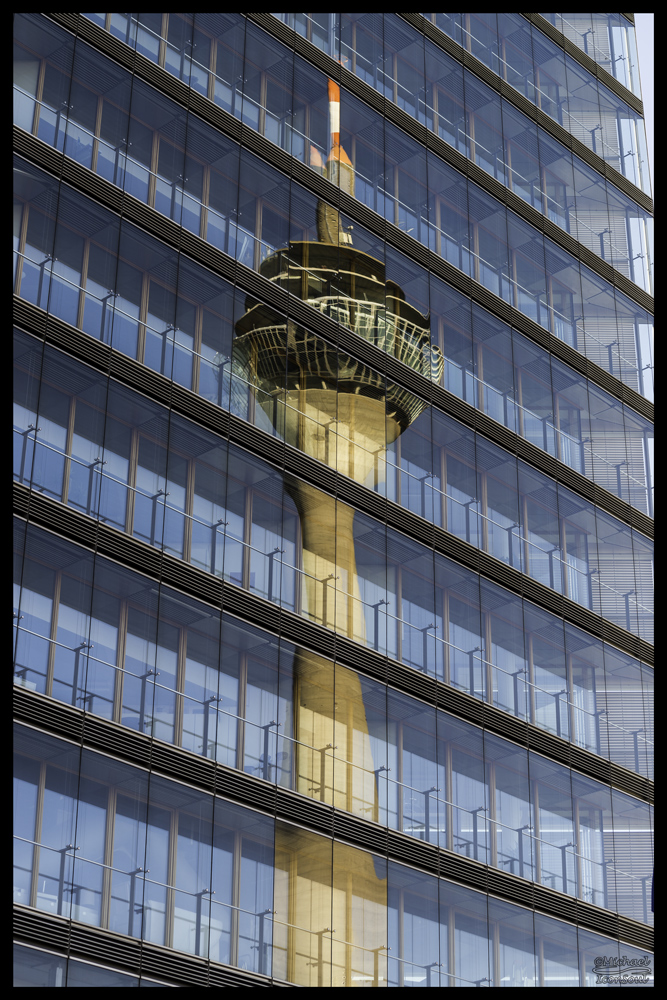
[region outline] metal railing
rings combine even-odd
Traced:
[[[441,494],[448,504],[455,504],[463,515],[466,531],[452,532],[514,566],[553,589],[592,609],[595,583],[596,601],[606,602],[605,617],[614,614],[613,621],[622,618],[624,628],[631,632],[652,615],[652,609],[639,600],[635,591],[621,592],[599,578],[599,569],[585,569],[562,557],[559,546],[546,547],[547,543],[539,544],[522,533],[520,522],[503,523],[491,516],[470,508],[478,505],[476,498],[463,502],[452,496]],[[200,525],[211,532],[210,551],[205,567],[211,572],[218,574],[217,564],[209,560],[217,559],[218,535],[223,535],[226,542],[238,545],[267,559],[267,589],[263,596],[273,601],[275,562],[286,572],[308,577],[306,572],[277,558],[283,554],[279,546],[266,553],[249,542],[222,531],[227,525],[222,519],[212,523],[198,518],[167,502],[168,493],[163,486],[152,492],[128,484],[121,479],[104,471],[105,459],[98,455],[91,462],[76,458],[57,447],[37,440],[38,429],[34,427],[23,430],[16,428],[15,432],[21,439],[21,462],[24,482],[59,499],[64,489],[50,475],[48,484],[39,484],[33,471],[26,475],[26,452],[29,435],[33,435],[34,461],[40,449],[62,459],[63,477],[66,459],[70,464],[70,483],[74,466],[85,473],[87,501],[69,504],[90,515],[123,526],[119,512],[115,518],[110,510],[105,510],[102,489],[107,483],[116,485],[129,494],[150,504],[150,525],[134,526],[134,534],[154,545],[159,545],[168,512],[185,522]],[[182,531],[179,547],[166,545],[166,550],[184,558]],[[235,580],[239,570],[225,570],[225,579],[243,584],[243,580]],[[480,542],[482,524],[487,526],[488,541],[485,547]],[[524,566],[522,549],[528,552],[528,565]],[[611,610],[605,600],[605,593],[614,601]],[[454,524],[448,523],[448,530],[452,530]],[[540,559],[545,569],[539,569]],[[326,588],[322,593],[326,603]]]
[[[237,942],[245,937],[250,943],[250,950],[258,951],[256,972],[270,974],[271,934],[267,933],[266,922],[272,910],[252,911],[234,904],[215,900],[215,889],[207,888],[194,891],[152,878],[148,878],[149,870],[139,867],[129,871],[76,854],[81,849],[71,844],[59,849],[49,847],[37,841],[15,836],[15,841],[29,844],[38,850],[60,856],[58,877],[39,873],[45,888],[37,894],[37,907],[99,926],[103,875],[108,872],[111,880],[110,894],[117,909],[126,907],[128,916],[127,935],[163,943],[170,929],[174,939],[172,946],[180,950],[222,961],[230,959],[212,955],[210,946],[214,935],[231,937],[232,913],[255,921],[255,932],[248,938],[246,930],[237,926],[235,933]],[[152,934],[146,926],[146,914],[157,910],[162,926],[161,934]],[[99,886],[90,886],[74,879],[75,874],[80,879],[87,869],[95,871]],[[168,892],[174,900],[171,929],[165,926]],[[82,893],[93,896],[93,902],[86,905],[79,902]],[[151,890],[159,890],[161,898],[151,898]],[[127,899],[119,894],[127,892]],[[47,884],[52,891],[46,892]]]
[[[540,727],[606,757],[601,727],[602,721],[632,746],[634,771],[643,773],[642,761],[653,754],[653,741],[643,734],[645,730],[625,728],[609,718],[607,709],[585,709],[561,685],[562,681],[559,677],[554,690],[528,680],[526,664],[519,669],[507,669],[485,658],[480,647],[470,650],[427,633],[437,626],[420,627],[407,622],[398,622],[420,634],[421,642],[435,640],[447,649],[450,661],[459,659],[469,677],[467,684],[457,680],[455,667],[451,667],[450,683],[472,695],[491,700],[496,706],[520,718],[528,718]],[[176,687],[163,684],[156,679],[161,675],[154,664],[145,663],[145,672],[140,673],[96,656],[91,651],[96,647],[83,637],[75,647],[51,638],[41,633],[16,624],[18,636],[30,636],[45,646],[44,661],[48,660],[50,648],[71,654],[71,676],[66,677],[62,661],[53,675],[59,691],[71,690],[70,697],[54,696],[94,713],[109,717],[113,715],[114,697],[90,689],[86,678],[90,664],[118,672],[140,682],[140,694],[136,710],[123,701],[124,725],[132,714],[138,714],[138,730],[155,735],[152,702],[147,700],[147,687],[158,688],[183,701],[183,735],[181,743],[185,748],[205,756],[224,754],[236,757],[236,741],[221,746],[216,732],[214,740],[210,738],[211,717],[256,728],[263,748],[254,766],[244,762],[244,767],[253,766],[261,778],[272,780],[271,771],[287,773],[290,765],[282,763],[268,751],[278,754],[277,746],[269,745],[269,730],[279,723],[261,724],[218,707],[221,696],[211,694],[201,700]],[[38,669],[34,649],[28,665],[17,658],[14,675],[17,685],[45,690],[47,671]],[[280,743],[303,745],[305,749],[320,753],[320,749],[304,744],[286,734],[279,734]],[[187,729],[188,720],[201,710],[202,732]],[[514,700],[504,704],[500,696],[501,679]],[[484,672],[487,668],[491,670],[494,683],[491,691],[487,693]],[[160,722],[173,730],[174,717]],[[380,604],[369,605],[379,618]],[[410,661],[410,665],[423,670],[422,664]],[[624,766],[630,766],[629,753],[624,758]],[[426,664],[440,656],[425,658]],[[570,714],[574,719],[574,726],[569,723]],[[547,714],[555,718],[550,724]]]
[[[210,212],[213,218],[218,214],[201,200],[184,191],[188,179],[182,176],[176,179],[169,180],[128,156],[127,150],[122,151],[120,147],[112,147],[80,125],[75,127],[88,138],[92,157],[93,142],[99,143],[101,148],[108,148],[115,158],[113,182],[127,187],[128,192],[146,200],[148,196],[150,177],[154,178],[156,209],[175,219],[199,235],[202,212]],[[561,337],[560,328],[565,324],[564,330],[570,324],[569,318],[560,315],[554,307],[541,302],[540,296],[522,287],[515,279],[501,273],[502,269],[497,268],[471,252],[460,241],[434,226],[428,219],[421,217],[421,223],[428,233],[435,233],[436,251],[466,273],[470,273],[467,261],[477,259],[482,272],[479,279],[485,281],[492,274],[496,274],[498,284],[497,295],[510,301],[510,289],[514,290],[515,306],[547,329],[551,329],[560,339],[576,340],[574,326],[568,336]],[[395,198],[393,191],[386,190],[375,181],[367,178],[358,169],[356,176],[360,187],[359,200],[364,201],[360,193],[368,187],[373,193],[370,206],[375,210],[375,194],[385,203],[394,204],[411,218],[414,214],[411,207]],[[258,266],[257,260],[245,260],[249,246],[248,239],[249,234],[230,220],[218,215],[223,223],[222,230],[229,229],[229,239],[235,229],[237,244],[239,232],[243,234],[245,241],[240,248],[227,245],[220,247],[252,267]],[[141,190],[132,191],[132,186],[124,185],[124,180],[117,177],[119,157],[140,171],[147,178]],[[186,216],[186,201],[194,207],[197,225],[189,225]],[[168,212],[156,202],[163,187],[169,204]],[[277,123],[281,121],[262,105],[255,103],[262,114]],[[42,104],[23,91],[19,91],[24,98]],[[183,219],[175,217],[177,204],[184,215]],[[445,252],[437,249],[437,243],[444,240]],[[628,256],[630,271],[636,255],[632,255],[632,259]],[[123,166],[121,174],[133,177]],[[427,234],[425,245],[431,245],[432,239]],[[604,242],[600,236],[600,248],[604,251]],[[260,261],[265,258],[260,254]]]
[[[588,442],[560,430],[546,417],[542,417],[515,401],[513,388],[503,391],[445,356],[444,385],[450,390],[478,407],[478,387],[482,388],[484,396],[483,411],[582,474],[602,465],[609,471],[603,482],[607,489],[614,486],[620,498],[642,496],[650,514],[653,508],[651,487],[626,471],[628,462],[612,462],[591,448]],[[54,259],[48,254],[39,264],[24,254],[16,252],[17,256],[40,270],[37,299],[39,305],[46,273],[51,279],[69,286],[88,302],[96,303],[99,309],[98,339],[111,343],[113,318],[117,316],[130,323],[138,333],[140,327],[160,345],[160,363],[157,370],[170,375],[175,352],[184,352],[201,365],[209,366],[218,384],[217,403],[222,406],[226,387],[220,373],[231,360],[227,357],[218,361],[201,353],[178,339],[180,332],[187,340],[194,336],[170,324],[160,329],[122,309],[115,301],[121,295],[112,291],[97,295],[68,278],[52,271]],[[312,307],[347,326],[351,326],[350,309],[355,308],[354,331],[393,355],[401,344],[399,358],[415,368],[413,355],[418,358],[422,372],[428,379],[434,375],[431,359],[424,354],[424,329],[386,311],[380,305],[346,297],[342,293],[338,296],[324,296],[308,301]],[[262,392],[254,383],[233,372],[235,383],[257,393]],[[87,333],[96,334],[84,314],[84,327]],[[268,244],[262,244],[262,252],[268,255],[271,250]],[[531,423],[538,431],[537,435],[529,430]],[[231,381],[226,390],[229,395]]]
[[[641,900],[640,919],[649,924],[651,874],[637,875],[617,866],[613,857],[600,861],[581,853],[573,839],[573,831],[558,834],[558,843],[534,835],[531,821],[513,828],[489,816],[486,805],[472,810],[456,807],[469,817],[470,828],[465,828],[463,839],[456,831],[462,824],[454,824],[452,851],[489,863],[495,863],[487,856],[495,843],[496,868],[507,868],[511,873],[599,906],[637,917],[635,900]],[[166,892],[175,896],[175,924],[179,923],[179,910],[183,910],[183,902],[191,907],[180,919],[195,939],[181,944],[181,948],[196,954],[207,954],[207,923],[213,917],[214,907],[226,908],[256,919],[258,924],[255,942],[262,954],[266,938],[264,920],[272,914],[269,908],[257,913],[212,899],[216,892],[210,888],[194,891],[148,877],[149,870],[140,867],[129,871],[88,858],[72,842],[58,849],[29,838],[14,835],[14,842],[26,844],[39,851],[39,874],[43,887],[37,890],[37,906],[63,916],[68,903],[72,908],[71,917],[97,924],[100,918],[100,905],[103,892],[102,874],[106,872],[129,880],[124,887],[112,881],[110,892],[118,903],[128,903],[128,935],[134,935],[135,917],[142,912],[142,894],[136,891],[138,881],[144,884],[144,893],[152,887],[163,891],[162,906],[166,904]],[[556,871],[546,867],[542,856],[551,852],[558,858]],[[27,867],[17,866],[26,881],[35,862],[35,854]],[[44,852],[57,863],[53,867],[40,855]],[[208,913],[204,909],[204,896],[210,896]],[[217,919],[218,931],[223,932],[223,920]],[[442,805],[451,807],[455,804],[441,800]],[[118,892],[127,892],[127,900],[120,897]],[[84,872],[90,872],[92,877],[83,880]],[[92,898],[81,903],[81,894]],[[353,943],[337,939],[337,943],[345,945]],[[432,787],[425,794],[438,790]]]

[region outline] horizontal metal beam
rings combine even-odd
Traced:
[[[185,987],[254,987],[289,986],[293,984],[228,966],[139,939],[121,935],[104,929],[14,903],[13,914],[13,938],[14,942],[40,946],[65,958],[79,959],[133,974]]]

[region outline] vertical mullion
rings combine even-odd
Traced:
[[[62,575],[61,571],[57,571],[55,575],[54,584],[50,629],[49,636],[49,649],[47,663],[47,674],[45,684],[45,695],[52,696],[53,681],[55,669],[56,641],[57,636],[59,605],[60,601],[60,590]]]
[[[148,271],[144,271],[142,275],[142,285],[140,295],[138,325],[137,356],[136,360],[141,363],[144,363],[145,354],[146,332],[148,308],[149,304],[150,282]]]
[[[42,762],[40,765],[37,793],[37,803],[34,834],[35,845],[33,849],[33,866],[29,902],[30,907],[36,908],[37,904],[38,883],[39,879],[40,851],[40,847],[43,818],[46,774],[46,763]]]
[[[244,771],[245,744],[245,726],[247,694],[247,681],[248,675],[247,652],[243,651],[240,655],[239,673],[237,734],[236,766],[238,770]]]
[[[96,173],[101,132],[103,109],[103,98],[100,93],[98,100],[94,130],[93,149],[91,163],[91,170]]]
[[[486,693],[482,688],[480,700],[485,701],[490,704],[494,704],[493,689],[494,673],[493,669],[494,665],[492,661],[493,653],[493,647],[492,624],[491,613],[481,611],[481,630],[483,642],[482,660],[481,667],[481,675],[482,683],[486,685]],[[474,691],[470,691],[471,695],[475,696]],[[516,712],[517,706],[514,707]]]
[[[159,41],[158,56],[157,62],[159,66],[163,68],[165,67],[167,46],[166,40],[168,35],[168,22],[169,14],[163,12],[161,22],[161,36]]]
[[[76,414],[76,399],[73,395],[70,399],[66,436],[61,498],[61,503],[68,504],[69,483],[72,461],[72,447]]]
[[[18,253],[15,282],[14,287],[14,294],[20,294],[23,266],[23,253],[24,255],[27,239],[27,233],[30,204],[24,203],[21,207],[21,221],[19,229]]]
[[[231,909],[230,930],[230,962],[232,966],[238,965],[239,947],[240,915],[239,910],[241,898],[241,884],[242,836],[239,831],[235,831],[232,861]]]
[[[175,909],[175,890],[170,887],[175,886],[177,859],[179,812],[175,809],[170,812],[170,820],[169,843],[167,873],[167,885],[165,905],[165,947],[173,948]]]
[[[127,644],[127,637],[129,610],[126,599],[120,601],[116,669],[116,679],[114,687],[113,720],[122,724],[122,714],[124,679],[124,667]]]
[[[534,856],[534,881],[538,884],[542,884],[541,835],[540,810],[539,802],[540,800],[538,783],[535,779],[533,783],[533,834]]]
[[[193,341],[192,372],[192,390],[195,394],[199,394],[200,377],[201,369],[201,361],[203,342],[204,308],[202,304],[195,307],[195,325]],[[209,172],[207,168],[205,175],[205,188],[206,198],[208,198],[208,182]],[[205,217],[207,210],[204,205],[202,208],[202,220]]]
[[[174,726],[173,741],[175,746],[182,746],[183,728],[184,699],[183,694],[185,687],[185,675],[187,648],[187,628],[182,626],[179,632],[174,697],[175,701],[174,710]],[[208,757],[207,746],[203,746],[203,755]],[[205,704],[205,712],[209,710]]]
[[[194,512],[195,480],[196,462],[194,459],[187,462],[184,505],[183,546],[183,559],[186,563],[191,561],[192,532]]]
[[[497,835],[496,814],[497,816],[496,803],[496,763],[490,760],[488,772],[489,778],[488,784],[489,806],[488,814],[490,819],[489,828],[490,834],[490,838],[488,862],[492,868],[498,868]]]
[[[250,547],[252,543],[252,502],[253,498],[252,491],[249,487],[246,487],[245,494],[244,527],[244,534],[242,562],[242,576],[241,585],[243,589],[250,590],[250,579],[251,551]]]
[[[105,834],[104,859],[104,865],[100,914],[100,925],[103,929],[109,926],[111,899],[113,852],[117,789],[110,785],[108,793]]]
[[[43,94],[46,66],[46,60],[41,60],[38,75],[35,99],[35,103],[32,132],[36,136],[38,132],[41,104],[43,98]]]
[[[90,250],[90,239],[84,239],[84,247],[82,259],[82,263],[76,323],[77,328],[83,329],[83,321],[86,298],[86,294],[85,290],[87,283],[87,278]]]
[[[445,755],[445,777],[446,819],[446,842],[444,846],[450,851],[454,850],[453,844],[454,836],[453,830],[454,824],[453,787],[453,755],[451,742],[448,740],[446,744]]]
[[[132,536],[134,529],[135,493],[136,488],[140,437],[138,427],[133,427],[131,433],[130,453],[128,473],[127,508],[126,532]]]

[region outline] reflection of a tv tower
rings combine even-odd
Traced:
[[[235,325],[232,381],[255,389],[255,404],[290,445],[359,482],[374,485],[383,478],[384,451],[419,415],[427,405],[399,386],[386,385],[384,377],[353,358],[339,356],[336,348],[255,300],[247,298],[246,311]],[[397,283],[386,280],[384,263],[354,247],[351,233],[342,228],[339,211],[322,201],[317,204],[317,241],[295,241],[265,258],[259,273],[427,377],[440,381],[444,364],[441,351],[430,343],[429,318],[407,302]],[[379,780],[386,769],[373,761],[359,676],[349,669],[336,667],[334,739],[333,682],[323,675],[322,662],[297,653],[294,664],[294,788],[377,821],[380,817]],[[374,632],[368,644],[382,650],[384,642],[376,632],[386,617],[377,605],[363,605],[357,578],[353,527],[354,510],[311,485],[291,478],[284,483],[298,510],[302,540],[301,611],[313,621],[366,645],[366,608]],[[311,150],[311,164],[347,193],[354,196],[354,169],[340,142],[340,93],[337,84],[329,82],[331,149],[325,166],[316,150]],[[351,766],[350,731],[355,731],[355,767]],[[333,747],[346,727],[341,747]],[[378,883],[378,900],[384,897]]]
[[[336,348],[288,320],[278,320],[274,312],[249,297],[245,313],[235,325],[233,374],[258,390],[256,402],[288,443],[361,483],[381,479],[385,448],[422,412],[426,404],[398,386],[386,386],[382,375],[353,359],[340,360]],[[317,241],[295,241],[265,258],[259,273],[429,378],[440,380],[444,363],[440,349],[430,343],[429,319],[406,301],[404,293],[395,282],[386,280],[384,263],[353,247],[352,234],[342,228],[339,211],[321,200],[317,206]],[[305,483],[287,484],[300,515],[303,546],[304,593],[307,616],[349,637],[366,642],[366,626],[356,573],[353,534],[353,511]],[[331,149],[325,166],[317,150],[311,147],[311,163],[344,191],[354,197],[355,170],[340,142],[340,90],[334,82],[328,81]],[[378,646],[378,636],[371,637],[372,644]]]

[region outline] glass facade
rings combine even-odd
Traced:
[[[20,296],[248,420],[265,418],[263,407],[254,415],[247,398],[257,391],[232,332],[234,323],[247,308],[246,294],[199,265],[64,184],[55,202],[57,182],[25,161],[17,160],[16,168],[26,185],[15,190],[15,290]],[[426,356],[417,370],[427,378],[434,377],[450,392],[644,513],[653,514],[653,424],[646,418],[457,291],[437,279],[356,227],[357,244],[363,239],[368,252],[383,258],[386,274],[401,281],[416,319],[430,331],[433,348],[444,360],[434,373]],[[386,326],[392,299],[368,303],[361,313],[334,285],[307,299],[319,310],[353,328],[380,349],[396,356],[396,344]],[[303,213],[317,214],[316,198],[298,192]],[[275,313],[270,324],[284,327],[286,318]],[[276,187],[270,186],[269,198],[277,197]],[[414,430],[426,422],[421,415]],[[287,356],[285,332],[282,351]],[[255,165],[247,160],[243,171]]]
[[[260,163],[181,107],[143,86],[109,60],[101,74],[99,53],[63,33],[44,39],[41,56],[19,49],[15,120],[26,129],[248,266],[259,269],[266,257],[295,239],[312,239],[313,215],[308,206],[299,211],[300,190],[291,195],[289,179]],[[465,176],[340,87],[341,142],[354,167],[354,184],[343,188],[374,211],[548,331],[636,389],[653,364],[643,327],[652,326],[649,316],[630,299]],[[220,34],[238,41],[235,50],[226,50],[223,64],[234,71],[234,88],[224,87],[216,104],[339,186],[343,183],[326,166],[328,77],[306,64],[295,66],[293,52],[238,16],[238,26],[230,31],[228,15],[221,15]],[[556,212],[556,223],[647,290],[652,290],[650,217],[616,189],[608,198],[604,180],[583,163],[565,163],[565,183],[553,183],[537,161],[531,169],[544,178],[544,190],[527,199],[547,206],[547,190],[558,186],[563,207]],[[55,46],[57,63],[67,65],[66,80],[86,80],[78,110],[62,109],[55,74],[37,71]],[[252,80],[258,93],[280,95],[281,113],[265,110],[236,80],[237,72],[241,80]],[[543,146],[542,159],[552,168],[570,153]],[[91,61],[107,89],[101,93],[88,89]],[[508,114],[504,129],[522,134],[522,123],[513,125]],[[518,139],[519,146],[537,147],[537,136]],[[300,112],[309,125],[305,133],[297,127]],[[83,119],[94,114],[97,124],[92,132]],[[475,161],[478,157],[473,147],[459,150]],[[508,172],[509,188],[532,186],[527,182],[512,182]],[[435,58],[440,71],[445,57],[438,50]],[[445,79],[442,87],[464,88]],[[471,94],[468,99],[477,107],[482,102]],[[567,203],[578,206],[571,216]]]
[[[223,963],[305,986],[502,986],[586,985],[587,965],[593,955],[618,953],[618,943],[592,933],[578,935],[575,927],[426,874],[193,789],[54,738],[19,726],[16,733],[15,794],[23,804],[14,870],[15,890],[36,908]],[[503,774],[496,794],[509,814],[516,808],[518,787]],[[67,970],[69,979],[83,974],[79,968]],[[567,835],[567,821],[561,817],[561,836]],[[52,975],[51,963],[44,962],[44,975]],[[548,824],[549,806],[540,810]]]
[[[645,130],[641,114],[584,68],[537,27],[528,23],[518,14],[469,14],[445,13],[423,15],[521,94],[640,188],[650,192]],[[615,18],[619,54],[615,62],[624,63],[620,51],[629,45],[636,54],[634,28],[622,14],[572,14],[583,27],[586,19],[609,18],[609,31]],[[573,32],[569,15],[546,14],[542,15],[605,69],[600,48],[589,51],[582,41],[587,29]],[[613,76],[626,86],[630,83],[620,67]],[[601,29],[595,34],[599,40],[603,33]],[[633,59],[631,55],[627,60],[631,66]]]
[[[543,13],[542,16],[566,37],[635,95],[641,96],[639,76],[636,39],[633,27],[622,14],[614,13]]]
[[[603,971],[650,966],[653,852],[653,486],[651,213],[613,182],[614,170],[646,192],[640,142],[625,156],[626,134],[643,135],[642,118],[523,15],[424,15],[435,27],[419,30],[415,15],[18,14],[14,22],[14,622],[15,746],[14,905],[24,923],[15,945],[15,986],[183,986],[225,985],[384,986],[596,986]],[[634,30],[624,15],[540,15],[594,59],[634,95]],[[561,246],[453,165],[462,156],[564,231]],[[588,163],[509,100],[507,83],[589,147]],[[522,322],[506,322],[506,304],[572,350],[568,365]],[[77,929],[73,950],[44,947],[45,924]],[[380,93],[394,109],[381,116],[349,74]],[[430,252],[458,270],[458,288],[432,272]],[[363,203],[365,226],[338,209],[338,193]],[[491,86],[463,64],[467,51],[498,76]],[[599,274],[572,253],[572,237],[600,259]],[[426,129],[422,143],[398,127],[399,111]],[[456,58],[435,43],[440,30],[462,49]],[[595,502],[578,493],[583,477],[595,486]],[[409,236],[399,252],[386,223]],[[317,67],[333,56],[337,79]],[[529,462],[511,442],[534,445]]]
[[[491,87],[395,14],[382,14],[276,14],[289,25],[412,116],[586,246],[649,290],[640,268],[644,268],[650,284],[652,242],[650,215],[589,167]],[[550,103],[535,100],[535,87],[526,91],[526,67],[517,72],[500,75],[589,146],[602,126],[598,124],[590,138],[578,119],[595,115],[595,122],[605,121],[607,130],[618,128],[616,147],[624,131],[638,129],[643,137],[643,121],[634,119],[629,108],[606,89],[598,112],[596,100],[558,116]],[[633,144],[634,165],[611,154],[611,147],[601,150],[591,147],[636,184],[639,169],[646,171],[645,138],[642,145]],[[512,31],[516,50],[530,44],[530,26],[517,15],[500,15],[499,29]],[[628,240],[644,239],[641,261],[629,267]],[[430,15],[444,31],[459,42],[444,25],[451,14]],[[596,90],[598,81],[587,78],[577,97],[581,102],[586,88]],[[629,237],[626,223],[634,215],[643,222]],[[490,64],[479,49],[465,47],[486,65]],[[497,16],[488,15],[489,28]],[[564,103],[554,96],[554,106]],[[576,70],[583,77],[589,76],[580,68]],[[643,148],[641,161],[636,149]],[[613,113],[616,121],[606,120]]]
[[[16,682],[22,686],[221,763],[454,852],[643,920],[650,915],[645,877],[650,872],[652,819],[649,805],[614,791],[614,802],[605,786],[378,682],[162,586],[46,532],[17,522],[18,563],[24,575],[17,585]],[[507,636],[511,608],[483,612],[497,666],[491,670],[493,703],[552,732],[566,738],[573,718],[572,741],[644,775],[653,742],[632,738],[620,713],[597,708],[613,704],[619,655],[599,644],[597,664],[572,657],[572,698],[559,686],[570,681],[565,660],[534,652],[546,625],[537,608],[525,607],[524,623],[537,617],[541,630],[522,629],[520,606],[513,636]],[[482,697],[487,664],[449,644],[453,681],[469,693]],[[450,594],[450,635],[463,635],[462,624],[473,612]],[[636,842],[615,843],[613,837],[628,816],[645,841],[642,858]],[[626,673],[634,666],[634,704],[641,717],[650,711],[649,699],[642,694],[640,667],[625,660]],[[533,672],[543,684],[525,684],[525,658],[515,649],[522,632],[533,653]],[[481,595],[486,607],[497,604],[500,588],[486,584]],[[579,630],[569,629],[569,642],[585,638]]]

